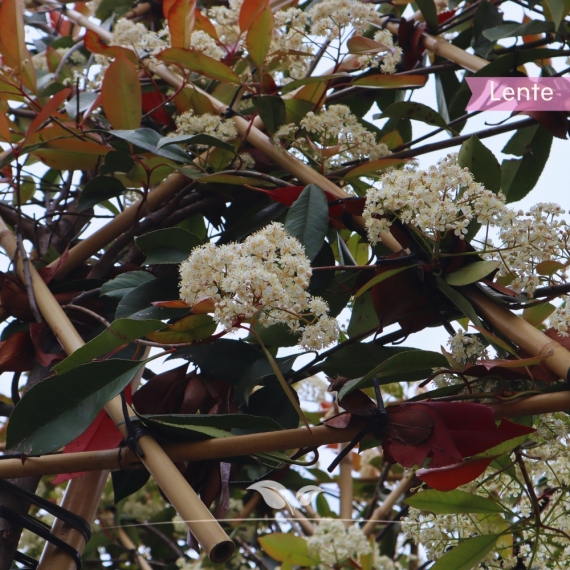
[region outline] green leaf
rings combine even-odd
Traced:
[[[101,296],[105,295],[114,298],[120,299],[135,288],[142,284],[155,279],[153,275],[144,271],[135,271],[121,274],[114,279],[106,282],[101,289]]]
[[[373,305],[372,296],[370,293],[361,296],[355,301],[347,331],[347,333],[350,338],[358,335],[363,332],[379,327],[379,322]]]
[[[535,186],[541,175],[550,153],[553,137],[549,132],[539,125],[517,131],[504,149],[506,153],[522,155],[521,159],[505,159],[502,164],[502,190],[506,197],[507,203],[517,202],[527,195]],[[530,138],[521,153],[519,142],[524,137]]]
[[[78,211],[83,211],[106,200],[123,195],[126,191],[125,186],[116,178],[105,176],[96,176],[87,183],[81,192],[78,204]]]
[[[190,309],[171,309],[152,306],[151,303],[155,301],[162,301],[175,300],[179,299],[178,285],[176,279],[166,278],[162,278],[149,281],[140,285],[126,294],[120,301],[117,307],[115,318],[154,319],[174,318],[187,315]]]
[[[487,39],[482,33],[486,30],[501,25],[503,22],[502,14],[494,4],[486,0],[483,0],[479,5],[475,13],[473,20],[473,33],[472,46],[476,54],[486,59],[493,49],[494,43]]]
[[[123,151],[113,151],[106,154],[104,158],[104,162],[99,171],[101,175],[110,174],[117,172],[123,173],[127,173],[135,166],[135,162],[129,154]]]
[[[461,146],[458,157],[458,162],[459,166],[468,168],[472,173],[476,182],[483,184],[486,189],[490,190],[496,194],[500,191],[501,187],[502,174],[501,167],[494,153],[482,144],[475,134],[470,139],[464,142]]]
[[[497,269],[500,265],[500,261],[478,261],[465,266],[445,276],[445,280],[449,285],[456,286],[464,286],[479,281]]]
[[[319,83],[339,78],[345,78],[348,80],[350,79],[350,75],[343,72],[339,73],[307,77],[289,82],[282,86],[280,90],[283,94],[293,91],[303,86],[316,83]]]
[[[99,96],[99,94],[95,92],[80,92],[65,103],[66,112],[71,120],[75,120],[78,114],[82,113],[89,109]]]
[[[58,374],[65,373],[78,366],[99,357],[107,354],[113,350],[131,342],[144,336],[151,332],[159,330],[168,326],[159,320],[141,320],[117,319],[103,332],[75,351],[52,369]]]
[[[123,499],[131,495],[141,489],[148,481],[150,477],[150,473],[145,469],[136,469],[134,470],[119,470],[111,472],[114,497],[114,503],[115,505]]]
[[[555,27],[551,22],[533,20],[523,24],[513,22],[505,23],[499,26],[487,29],[482,32],[484,36],[491,41],[497,41],[505,38],[553,32]]]
[[[281,97],[273,95],[269,96],[257,96],[253,97],[252,102],[264,125],[269,134],[273,135],[287,120],[285,103]]]
[[[442,557],[432,566],[430,570],[470,570],[478,565],[483,559],[494,547],[500,535],[495,534],[489,535],[482,535],[465,540]]]
[[[279,562],[300,566],[314,567],[315,565],[319,564],[320,560],[318,556],[309,555],[307,542],[304,538],[296,536],[292,534],[278,533],[272,533],[258,538],[258,540],[264,552]]]
[[[136,361],[113,359],[84,364],[68,372],[49,377],[32,387],[19,402],[12,413],[7,432],[7,449],[33,455],[40,455],[51,453],[64,446],[86,430],[104,406],[130,383],[146,361]]]
[[[179,227],[156,230],[135,238],[136,245],[147,257],[145,261],[145,265],[164,264],[178,264],[186,260],[193,249],[201,244],[201,240],[195,235]]]
[[[155,432],[165,437],[179,441],[185,441],[205,438],[203,436],[215,438],[232,436],[232,428],[241,432],[255,433],[282,430],[281,426],[271,418],[245,414],[178,414],[174,415],[140,415],[144,422]]]
[[[163,157],[178,162],[187,163],[192,162],[185,151],[178,147],[157,149],[157,146],[162,138],[160,134],[152,129],[146,128],[140,128],[135,130],[114,130],[108,131],[113,135],[134,145],[144,150]]]
[[[181,343],[194,342],[208,338],[215,332],[217,325],[215,320],[209,314],[191,314],[170,325],[164,330],[156,332],[152,332],[146,335],[151,341],[165,344],[174,343],[172,344]]]
[[[531,324],[536,327],[540,325],[556,310],[555,306],[547,302],[534,305],[535,306],[525,308],[523,312],[522,318]]]
[[[500,456],[506,453],[510,453],[514,449],[529,439],[529,435],[523,435],[508,440],[501,443],[479,454],[474,457],[480,458],[487,457]]]
[[[189,70],[223,83],[228,83],[241,84],[241,80],[230,67],[200,52],[189,50],[182,48],[168,48],[156,55],[157,59],[165,63],[179,65]]]
[[[402,119],[410,119],[419,121],[433,126],[437,126],[450,131],[446,122],[440,114],[430,107],[421,103],[400,101],[392,104],[385,109],[382,114],[377,114],[372,117],[375,119],[383,118]]]
[[[436,285],[440,290],[465,316],[469,318],[474,325],[483,328],[483,326],[478,316],[470,302],[460,293],[445,281],[438,277],[436,280]]]
[[[340,391],[338,396],[339,400],[357,388],[362,388],[371,387],[373,378],[378,378],[381,385],[395,381],[395,377],[400,377],[404,374],[407,374],[406,380],[411,381],[424,379],[432,373],[432,369],[438,367],[448,367],[447,359],[441,354],[436,352],[419,350],[417,351],[408,351],[397,354],[386,360],[377,366],[361,378],[354,379],[346,383]]]
[[[222,148],[233,152],[235,147],[213,136],[205,134],[197,134],[195,135],[179,135],[171,137],[164,137],[159,140],[156,146],[157,150],[159,150],[167,146],[183,143],[190,145],[212,146]]]
[[[255,18],[251,23],[246,36],[246,45],[249,57],[255,64],[260,72],[263,67],[264,61],[269,51],[272,39],[274,22],[273,21],[273,13],[271,7],[267,2],[264,8]]]
[[[439,25],[436,5],[433,0],[415,0],[428,26],[430,33],[434,34],[438,34]]]
[[[397,274],[406,270],[418,266],[416,265],[407,266],[386,271],[376,276],[370,280],[364,285],[359,289],[355,295],[355,299],[357,299],[367,291],[377,284],[382,282]]]
[[[293,123],[298,124],[308,113],[314,109],[315,105],[313,102],[302,99],[291,98],[284,101],[286,110],[286,123]],[[2,165],[0,162],[0,168]]]
[[[429,489],[418,493],[404,500],[405,503],[417,509],[427,511],[437,514],[460,513],[500,513],[505,511],[501,505],[490,499],[474,494],[456,490],[445,492]]]
[[[550,13],[555,29],[559,28],[562,21],[570,11],[570,0],[543,0]]]
[[[328,205],[328,200],[323,190],[315,184],[308,184],[304,189],[296,200],[289,209],[285,222],[285,228],[290,234],[298,239],[304,245],[306,254],[310,260],[314,259],[321,249],[329,226]]]

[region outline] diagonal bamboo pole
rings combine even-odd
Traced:
[[[213,516],[201,501],[192,488],[155,440],[150,435],[145,435],[138,440],[144,454],[142,461],[184,521],[198,518],[209,522],[197,526],[189,524],[189,528],[212,560],[221,563],[231,556],[235,547],[233,543],[219,525]],[[40,311],[67,354],[71,354],[85,343],[77,332],[45,283],[30,263],[29,267],[35,299]],[[17,250],[16,238],[0,217],[0,244],[10,258],[15,259]],[[128,435],[125,427],[120,396],[116,397],[107,404],[105,409],[124,436]],[[25,280],[21,255],[15,264],[20,277]]]

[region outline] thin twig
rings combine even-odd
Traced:
[[[23,244],[21,232],[16,231],[16,239],[19,253],[22,259],[23,269],[25,279],[25,283],[24,283],[31,311],[37,323],[42,323],[43,319],[37,306],[33,290],[29,266],[29,260]]]

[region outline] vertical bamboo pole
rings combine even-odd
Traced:
[[[235,546],[164,451],[151,436],[145,435],[139,439],[139,444],[145,455],[142,461],[164,493],[206,551],[213,562],[223,562],[232,555]],[[83,341],[45,283],[31,264],[29,266],[34,294],[39,310],[68,355],[84,345]],[[10,258],[14,259],[18,247],[14,236],[0,217],[0,243]],[[127,436],[120,397],[116,397],[107,404],[105,410],[123,434]],[[16,268],[21,278],[25,279],[21,257],[18,256]],[[131,415],[135,416],[131,409]]]
[[[353,501],[353,491],[352,468],[353,467],[352,454],[348,453],[341,462],[339,468],[339,478],[338,483],[340,495],[340,518],[345,526],[348,527],[352,525]],[[347,444],[341,445],[341,451],[345,448]]]

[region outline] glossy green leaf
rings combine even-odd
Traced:
[[[141,128],[134,130],[114,130],[110,131],[111,134],[136,146],[144,150],[174,161],[179,162],[187,163],[191,162],[187,153],[180,148],[172,145],[170,148],[162,148],[158,149],[157,146],[162,138],[160,134],[152,129],[146,128]]]
[[[170,325],[165,329],[150,333],[146,335],[151,341],[166,344],[172,344],[192,342],[208,338],[215,332],[217,325],[215,320],[208,314],[191,314]]]
[[[272,533],[258,538],[264,552],[279,562],[302,566],[313,567],[319,564],[320,561],[317,555],[309,555],[307,543],[306,539],[291,534],[279,533]]]
[[[505,159],[502,164],[502,190],[506,197],[507,203],[519,201],[527,195],[535,186],[538,181],[550,154],[553,136],[539,124],[531,127],[517,131],[504,149],[505,153],[518,155],[523,157],[518,159]]]
[[[470,302],[459,292],[442,279],[438,277],[436,280],[436,285],[440,290],[464,315],[470,319],[473,324],[481,327],[483,326],[478,316]]]
[[[567,16],[570,11],[570,0],[543,0],[545,6],[547,7],[551,17],[554,24],[555,29],[558,29],[563,19]]]
[[[197,237],[184,229],[178,228],[167,228],[154,231],[134,239],[137,246],[147,257],[145,261],[145,265],[164,264],[178,264],[186,260],[193,249],[201,244],[201,240]]]
[[[312,184],[306,186],[297,199],[292,205],[289,210],[285,222],[285,228],[290,234],[298,239],[304,245],[306,254],[309,259],[314,259],[321,249],[329,226],[328,209],[328,200],[323,190],[316,185]]]
[[[500,267],[500,261],[476,261],[457,270],[445,276],[445,280],[449,285],[456,286],[463,286],[471,284],[484,278]]]
[[[556,307],[550,303],[546,302],[533,306],[525,308],[523,312],[522,318],[534,326],[537,327],[543,323],[556,309]]]
[[[496,27],[487,29],[483,31],[483,35],[488,39],[492,41],[497,41],[505,38],[546,33],[554,32],[554,27],[553,23],[540,21],[536,20],[532,20],[523,24],[512,22],[505,23]]]
[[[389,270],[377,275],[365,284],[357,291],[355,295],[355,299],[357,299],[367,291],[376,285],[384,281],[397,274],[409,269],[418,266],[416,265],[408,266]]]
[[[350,75],[344,72],[342,73],[328,74],[302,78],[303,79],[298,79],[285,84],[280,89],[281,93],[285,94],[289,92],[294,91],[303,86],[322,82],[327,81],[334,79],[346,77],[348,79],[350,79]]]
[[[500,165],[494,153],[482,144],[475,134],[462,144],[458,156],[458,162],[459,166],[468,168],[473,175],[476,182],[483,184],[485,188],[492,191],[496,194],[501,190],[502,173]]]
[[[434,0],[415,0],[428,26],[429,31],[434,34],[437,34],[439,27],[437,9]]]
[[[167,325],[157,320],[143,320],[117,319],[104,331],[100,334],[75,351],[52,369],[58,374],[63,374],[80,365],[107,354],[113,350],[135,340],[143,337],[149,333],[155,331],[165,328]]]
[[[140,416],[151,429],[162,436],[180,441],[199,439],[204,439],[204,436],[215,438],[232,436],[232,428],[241,432],[254,433],[258,432],[277,431],[282,429],[280,425],[271,418],[244,414],[178,414],[174,415],[146,415]]]
[[[436,352],[419,350],[399,353],[389,358],[374,368],[364,376],[347,382],[342,388],[339,393],[339,399],[341,399],[355,389],[369,387],[373,385],[372,381],[375,377],[380,380],[380,384],[384,384],[392,382],[399,377],[406,373],[406,380],[411,381],[425,379],[431,374],[433,368],[449,366],[447,360],[442,354]]]
[[[117,307],[115,318],[125,318],[130,317],[136,319],[157,319],[174,318],[188,314],[189,309],[171,309],[152,306],[151,303],[155,301],[162,301],[175,300],[179,299],[178,283],[176,279],[164,278],[149,281],[140,285],[126,294],[120,301]]]
[[[493,3],[486,0],[482,0],[478,6],[473,19],[473,36],[471,44],[476,54],[486,59],[493,49],[495,44],[483,35],[485,30],[502,25],[503,21],[503,16],[501,11]]]
[[[246,38],[246,45],[249,56],[258,68],[260,70],[263,66],[264,61],[269,51],[272,39],[273,31],[273,12],[269,3],[266,3],[264,9],[254,18],[249,27]]]
[[[114,498],[114,503],[115,505],[123,499],[131,495],[141,489],[148,481],[150,477],[150,473],[145,469],[135,469],[133,470],[117,470],[111,472]]]
[[[307,114],[315,108],[315,104],[310,101],[302,99],[293,98],[284,100],[286,111],[286,122],[298,124]]]
[[[80,212],[85,210],[102,202],[124,194],[126,190],[125,186],[116,178],[108,176],[96,176],[87,183],[81,192],[78,204],[78,209]]]
[[[351,338],[364,332],[379,327],[379,322],[372,301],[372,296],[370,293],[362,295],[355,301],[352,312],[347,331],[348,336]]]
[[[12,413],[7,432],[7,449],[33,455],[41,455],[53,452],[64,446],[85,431],[108,401],[115,397],[129,384],[146,361],[136,361],[113,359],[84,364],[68,372],[49,377],[32,387],[19,402]]]
[[[142,284],[155,279],[153,275],[145,271],[134,271],[120,274],[120,275],[113,279],[104,283],[101,289],[101,295],[105,295],[114,298],[120,299],[135,288]]]
[[[121,151],[113,151],[106,154],[104,160],[103,164],[100,168],[99,171],[101,175],[112,174],[116,172],[123,173],[127,173],[135,166],[135,162],[127,152]]]
[[[493,548],[498,540],[500,535],[494,534],[490,535],[483,535],[467,539],[463,541],[457,546],[436,561],[430,570],[473,570]]]
[[[230,151],[234,151],[234,147],[231,145],[213,136],[205,134],[197,134],[193,135],[179,135],[171,137],[164,137],[159,140],[156,146],[157,150],[159,150],[167,146],[182,143],[192,146],[192,145],[211,146],[222,148]]]
[[[521,435],[523,436],[516,437],[503,442],[481,453],[476,456],[478,458],[489,457],[493,457],[500,456],[506,453],[510,453],[514,449],[528,440],[529,436],[527,435]]]
[[[430,125],[439,127],[448,130],[447,124],[441,115],[436,111],[430,107],[421,103],[400,101],[392,104],[385,109],[381,114],[377,114],[372,117],[375,119],[387,118],[398,119],[407,119],[416,120]]]
[[[223,63],[212,58],[200,52],[181,48],[168,48],[155,55],[157,59],[167,64],[180,65],[186,69],[223,83],[228,83],[241,84],[241,80],[232,69]]]
[[[446,492],[430,489],[420,492],[404,500],[405,503],[417,509],[431,512],[437,514],[460,513],[500,513],[504,511],[500,504],[490,499],[478,495],[457,490]]]
[[[253,104],[269,134],[273,135],[277,131],[279,127],[286,123],[286,109],[285,104],[282,98],[274,95],[268,96],[257,96],[252,99]]]

